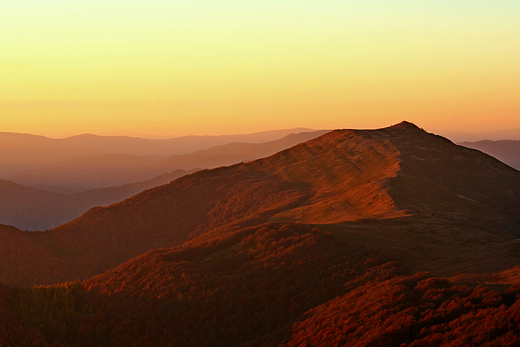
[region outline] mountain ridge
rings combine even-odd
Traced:
[[[38,160],[48,160],[37,165],[32,164],[9,174],[10,169],[7,163],[3,174],[3,178],[28,186],[57,186],[73,188],[91,187],[98,188],[148,180],[165,173],[179,169],[190,170],[197,168],[213,168],[225,165],[229,165],[246,160],[251,160],[271,155],[281,150],[317,136],[327,131],[314,131],[312,132],[290,133],[280,138],[270,141],[257,143],[236,142],[226,143],[234,139],[240,139],[247,140],[249,135],[241,135],[237,137],[215,137],[215,141],[225,144],[185,154],[171,155],[175,150],[185,151],[189,144],[170,143],[168,150],[152,152],[150,146],[142,145],[141,141],[160,141],[154,140],[137,139],[140,143],[133,143],[134,150],[117,143],[117,139],[101,137],[102,142],[82,141],[82,145],[70,144],[62,144],[69,152],[65,157],[57,153],[58,149],[46,148],[41,149],[41,153],[31,153],[32,156],[38,156]],[[277,131],[268,134],[283,134],[285,131]],[[125,141],[137,141],[133,138],[125,138]],[[79,148],[88,144],[89,149]],[[262,139],[264,133],[257,133],[261,135],[258,140]],[[16,157],[23,157],[23,153],[19,153]],[[0,155],[0,164],[2,159]]]
[[[390,346],[517,345],[519,341],[520,287],[518,283],[520,240],[520,172],[483,153],[456,145],[442,137],[431,134],[406,121],[388,128],[372,130],[336,130],[262,159],[193,173],[105,208],[94,208],[75,220],[48,232],[28,233],[0,224],[0,282],[29,286],[36,283],[53,283],[79,278],[85,281],[12,289],[0,286],[0,322],[7,328],[0,332],[0,344],[55,346],[170,346],[342,346],[359,345]]]
[[[515,247],[514,239],[519,229],[520,173],[481,152],[457,146],[445,138],[427,133],[411,123],[401,123],[396,126],[374,130],[336,130],[263,159],[200,172],[183,177],[167,185],[148,190],[129,199],[105,208],[95,208],[73,221],[54,229],[42,236],[49,250],[76,271],[76,277],[83,278],[105,271],[148,250],[178,246],[185,242],[217,239],[234,230],[264,222],[295,221],[337,230],[344,237],[355,237],[356,233],[344,228],[347,222],[362,226],[364,220],[371,219],[384,226],[384,219],[397,220],[414,229],[422,225],[434,225],[425,229],[435,235],[437,246],[426,252],[422,262],[415,264],[410,260],[418,254],[413,250],[406,250],[405,244],[412,242],[421,245],[421,240],[402,232],[402,226],[396,226],[399,237],[386,243],[387,254],[398,258],[412,270],[430,263],[425,269],[449,275],[451,271],[480,271],[473,259],[480,250],[490,255],[481,267],[487,271],[513,265],[514,261],[504,253],[487,249],[487,244],[480,244],[480,237],[487,238],[509,250]],[[445,259],[439,262],[435,254],[452,243],[468,252],[468,260],[451,270],[446,265],[458,255],[452,248],[444,253]],[[470,241],[461,231],[465,228],[479,235],[479,240]],[[367,233],[383,251],[385,246],[378,243],[377,233],[372,229]],[[443,222],[447,231],[444,235],[433,231]],[[419,229],[416,235],[424,235]]]

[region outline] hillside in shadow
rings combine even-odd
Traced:
[[[371,245],[384,254],[396,255],[405,266],[444,275],[454,275],[456,270],[475,272],[502,270],[516,262],[509,254],[517,247],[516,238],[519,229],[520,173],[495,159],[477,151],[458,146],[441,137],[430,134],[405,121],[397,126],[376,130],[338,130],[280,152],[267,158],[212,170],[206,170],[182,177],[169,184],[146,191],[120,203],[103,208],[94,208],[79,218],[45,233],[28,234],[68,268],[63,275],[38,283],[29,273],[23,282],[12,282],[5,276],[0,282],[25,285],[87,278],[112,268],[146,251],[179,245],[197,237],[208,240],[217,239],[231,230],[269,221],[296,221],[320,226],[347,237],[357,237],[352,230],[368,229],[362,236],[366,245]],[[397,233],[381,237],[388,230],[388,219],[402,220]],[[473,257],[460,257],[460,252],[487,254],[478,261]],[[11,254],[24,267],[24,260],[11,250]],[[432,230],[421,238],[422,230]],[[367,219],[373,220],[372,224],[364,224]],[[422,253],[421,259],[415,260],[415,256]],[[489,245],[501,245],[494,249]]]
[[[520,343],[519,259],[520,243],[520,172],[479,151],[459,146],[442,137],[430,134],[407,121],[388,128],[373,130],[336,130],[263,159],[190,174],[107,207],[94,208],[73,221],[46,232],[23,232],[7,225],[0,228],[1,283],[28,287],[36,283],[52,285],[17,289],[0,287],[0,302],[4,302],[6,332],[0,333],[0,343],[21,346],[295,346],[446,346],[462,345],[513,346]]]

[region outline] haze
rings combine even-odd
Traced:
[[[511,0],[450,2],[368,1],[199,1],[195,2],[163,1],[25,1],[0,2],[0,30],[2,34],[0,62],[0,131],[38,134],[58,138],[85,133],[163,138],[192,134],[231,134],[300,127],[316,129],[383,127],[407,119],[431,130],[440,128],[450,131],[481,132],[520,127],[520,64],[520,2]]]

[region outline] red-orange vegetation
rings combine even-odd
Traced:
[[[332,234],[309,229],[301,225],[288,223],[276,223],[247,228],[228,235],[216,243],[201,242],[198,248],[194,242],[189,246],[150,252],[84,283],[82,290],[74,286],[67,288],[58,286],[29,289],[23,294],[52,301],[56,296],[66,303],[62,305],[39,304],[40,312],[23,316],[30,326],[43,326],[42,330],[49,341],[56,339],[69,344],[75,342],[61,337],[59,326],[67,326],[69,337],[95,332],[90,338],[92,346],[99,344],[117,346],[150,344],[156,346],[178,345],[189,346],[210,345],[214,346],[274,344],[281,341],[287,330],[304,312],[367,281],[392,276],[395,272],[395,265],[389,264],[384,266],[374,258],[367,258],[367,253],[335,238]],[[20,296],[22,302],[31,303],[31,298]],[[76,312],[71,316],[62,312]]]
[[[473,288],[462,286],[453,286],[447,280],[430,277],[428,273],[418,273],[413,276],[400,276],[381,282],[374,282],[363,285],[343,296],[317,307],[306,314],[306,319],[293,325],[291,337],[281,346],[400,346],[457,346],[461,345],[482,346],[497,346],[514,345],[520,341],[520,301],[516,300],[520,292],[519,287],[512,287],[502,293],[482,286]]]
[[[457,286],[424,272],[405,277],[397,265],[360,246],[375,240],[380,251],[392,251],[391,237],[401,238],[395,252],[413,247],[417,262],[426,266],[428,258],[420,253],[440,251],[433,260],[445,267],[449,240],[465,240],[457,235],[475,239],[476,250],[485,250],[490,259],[473,258],[463,252],[453,260],[480,265],[506,258],[515,248],[490,249],[513,245],[511,234],[520,223],[520,173],[479,152],[461,148],[442,138],[429,134],[405,122],[392,128],[369,131],[336,131],[263,160],[190,175],[107,208],[95,208],[77,220],[46,233],[26,234],[10,229],[2,236],[14,244],[32,241],[35,250],[51,258],[63,280],[76,275],[82,279],[109,270],[84,282],[16,290],[6,307],[21,330],[45,343],[90,346],[396,346],[518,345],[520,314],[520,287],[498,288]],[[379,230],[389,223],[358,222],[356,234],[347,230],[357,224],[349,223],[312,227],[283,220],[328,223],[363,218],[388,218],[413,213],[415,218],[402,218],[393,229]],[[23,269],[23,257],[12,268]],[[15,343],[25,346],[31,341],[20,339]],[[344,238],[322,231],[328,228]],[[37,266],[23,276],[32,276]]]
[[[43,234],[35,232],[24,232],[10,226],[0,225],[0,283],[21,286],[25,286],[37,283],[46,283],[50,284],[59,281],[67,272],[63,263],[63,260],[56,257],[43,245],[39,243],[40,238]]]
[[[455,145],[444,138],[427,133],[412,124],[405,122],[389,128],[363,131],[343,130],[334,131],[266,158],[229,167],[203,171],[181,178],[169,184],[149,190],[107,208],[94,208],[78,219],[47,232],[31,235],[26,242],[37,242],[39,251],[51,255],[31,263],[23,257],[24,250],[34,248],[32,244],[12,253],[17,262],[13,268],[26,270],[3,278],[4,283],[28,285],[89,278],[150,250],[177,246],[202,235],[207,242],[228,232],[270,221],[293,221],[324,224],[370,218],[375,219],[400,217],[411,213],[439,224],[439,220],[454,223],[471,222],[490,233],[517,232],[520,221],[520,173],[482,153]],[[6,246],[0,243],[0,250]]]

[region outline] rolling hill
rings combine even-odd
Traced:
[[[137,162],[142,166],[150,164],[153,158],[166,157],[177,154],[187,154],[234,142],[260,143],[274,141],[292,133],[309,132],[309,129],[299,128],[262,132],[250,134],[214,136],[188,136],[161,140],[157,140],[119,136],[101,136],[89,134],[78,135],[62,139],[54,139],[36,135],[0,132],[0,164],[2,168],[0,179],[10,180],[20,184],[31,186],[44,185],[55,185],[64,186],[54,175],[60,170],[73,170],[80,166],[84,166],[86,160],[92,161],[91,165],[96,165],[96,170],[92,171],[99,175],[99,171],[104,165],[115,166],[114,162],[106,158],[110,156],[126,165],[132,161],[135,170]],[[71,174],[60,174],[69,178],[66,182],[74,187],[86,187],[97,188],[120,184],[129,183],[128,178],[109,184],[103,181],[87,184],[77,177],[77,181],[73,182]],[[158,175],[178,169],[174,168],[168,170],[150,173],[145,177],[141,175],[133,181],[150,179]],[[119,170],[117,174],[124,174],[124,170]]]
[[[495,159],[477,151],[458,146],[439,136],[429,134],[412,124],[404,122],[395,126],[377,130],[337,130],[260,160],[212,170],[206,170],[183,177],[169,184],[146,191],[120,203],[104,208],[92,209],[79,218],[38,236],[50,252],[71,268],[60,280],[84,279],[109,269],[149,250],[180,245],[193,239],[210,240],[237,229],[271,221],[296,221],[319,226],[344,237],[357,239],[386,255],[397,260],[410,271],[427,270],[439,275],[452,275],[462,272],[481,272],[502,270],[517,263],[509,254],[519,247],[516,238],[520,229],[520,173]],[[35,284],[28,275],[27,281],[16,283]],[[1,278],[0,282],[15,284],[7,278]]]
[[[263,159],[191,174],[105,208],[94,208],[76,220],[44,233],[26,233],[7,226],[0,229],[0,250],[6,262],[0,282],[23,285],[81,279],[86,281],[13,290],[0,288],[0,302],[6,302],[6,332],[0,333],[0,342],[20,345],[191,346],[390,346],[517,345],[520,341],[520,286],[510,285],[516,276],[505,276],[487,287],[454,283],[433,276],[472,274],[481,281],[519,265],[520,197],[520,172],[483,153],[457,145],[444,138],[428,133],[407,121],[388,128],[373,130],[336,130]],[[453,281],[472,279],[463,276]]]
[[[96,142],[105,143],[94,139],[91,152],[106,153],[90,155],[81,155],[82,151],[78,149],[78,154],[74,157],[58,161],[59,154],[55,153],[55,161],[18,172],[14,175],[6,175],[7,179],[29,186],[50,186],[74,188],[83,188],[83,191],[148,180],[168,172],[181,169],[188,170],[211,168],[238,163],[272,155],[277,152],[321,135],[327,131],[315,131],[313,132],[292,133],[277,140],[259,143],[234,142],[187,154],[168,156],[162,155],[164,151],[159,155],[143,155],[147,149],[144,145],[141,151],[133,150],[140,155],[125,153],[130,151],[131,147],[126,149],[116,142],[112,148],[108,142],[104,148]],[[88,136],[84,145],[87,147]],[[218,138],[222,141],[228,137]],[[102,138],[107,142],[110,138],[106,139]],[[176,150],[172,146],[171,151]],[[243,136],[246,140],[248,136]]]

